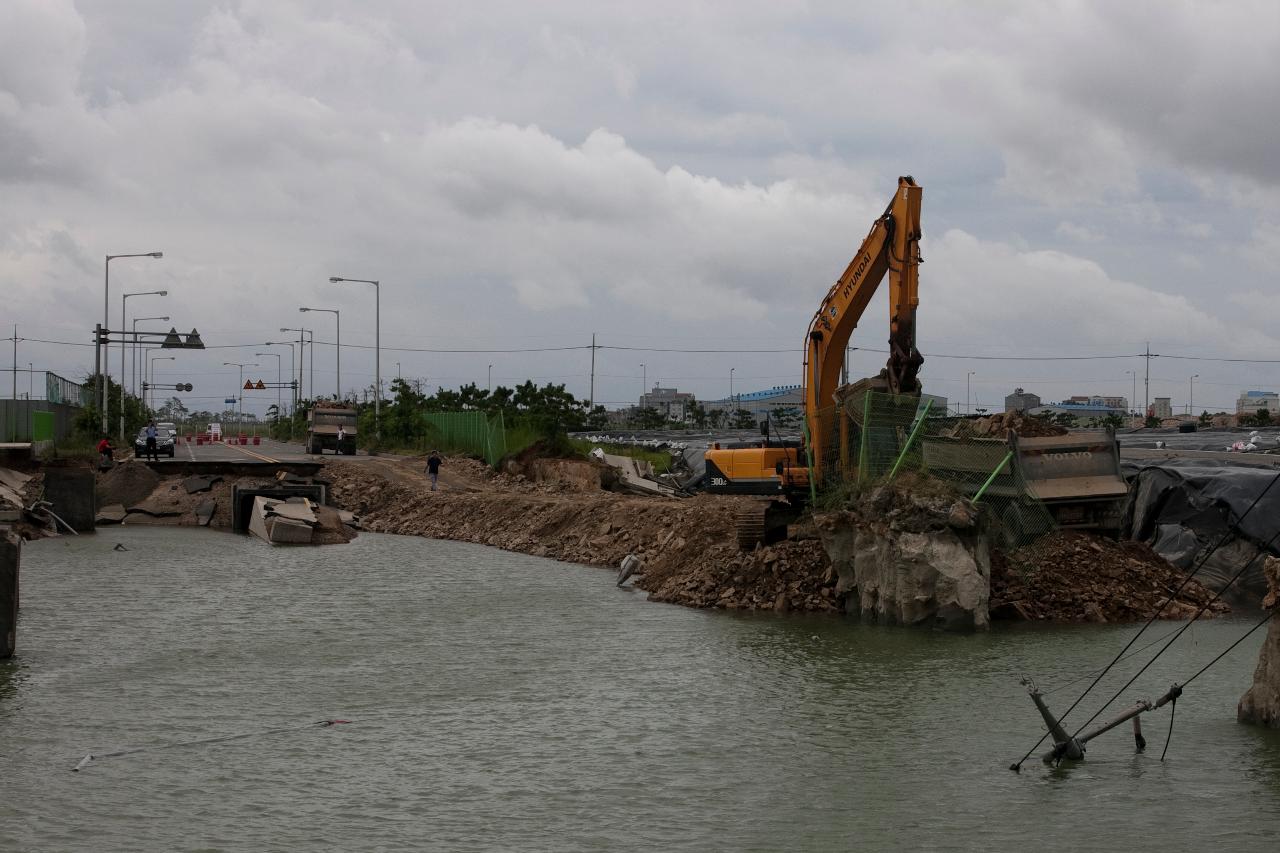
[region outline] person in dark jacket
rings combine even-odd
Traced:
[[[157,442],[158,436],[158,430],[154,421],[150,421],[145,429],[146,442],[145,451],[145,455],[148,460],[154,459],[158,463],[159,459]]]
[[[427,459],[426,467],[426,471],[429,475],[431,483],[431,490],[436,492],[439,470],[443,460],[437,450],[433,450]]]

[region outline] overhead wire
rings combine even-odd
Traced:
[[[1233,536],[1238,527],[1280,479],[1278,472],[1230,527],[1202,557],[1173,593],[1168,596],[1147,621],[1111,661],[1097,674],[1089,685],[1058,719],[1060,723],[1088,696],[1101,680],[1126,654],[1133,645],[1164,611],[1203,567],[1211,556]],[[1171,645],[1203,612],[1203,608],[1187,624],[1175,631],[1171,640],[1114,696],[1110,699],[1072,735],[1073,739],[1091,722],[1125,689]],[[1021,759],[1013,764],[1010,769],[1017,771],[1050,734],[1047,730]],[[1236,574],[1238,578],[1256,559],[1256,555]],[[1211,599],[1210,604],[1217,600],[1221,591]],[[1226,586],[1234,582],[1234,577]]]

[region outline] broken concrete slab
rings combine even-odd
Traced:
[[[205,527],[209,526],[216,511],[217,505],[216,500],[211,499],[207,499],[200,504],[194,511],[198,524]]]
[[[137,514],[141,514],[156,518],[165,518],[178,516],[182,514],[182,510],[174,507],[161,505],[153,501],[149,501],[133,506],[127,508],[130,515]]]
[[[211,475],[207,476],[192,476],[183,480],[181,484],[185,489],[188,494],[192,494],[209,491],[215,483],[221,482],[223,478],[217,475]]]
[[[103,507],[98,511],[95,521],[97,525],[121,524],[128,514],[128,511],[123,505],[117,504]]]

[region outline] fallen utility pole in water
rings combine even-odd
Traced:
[[[1181,685],[1174,683],[1169,690],[1154,702],[1141,700],[1090,731],[1069,736],[1059,721],[1048,708],[1039,689],[1031,678],[1023,678],[1022,683],[1027,686],[1029,695],[1044,719],[1055,746],[1042,756],[1042,761],[1047,764],[1060,762],[1064,760],[1076,761],[1083,760],[1087,742],[1131,720],[1133,724],[1136,752],[1140,753],[1145,750],[1146,742],[1142,734],[1140,718],[1141,714],[1158,709],[1176,700],[1182,693]]]

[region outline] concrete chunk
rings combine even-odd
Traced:
[[[96,518],[96,524],[101,525],[118,524],[122,523],[128,514],[128,510],[121,504],[114,504],[101,508],[98,512]]]

